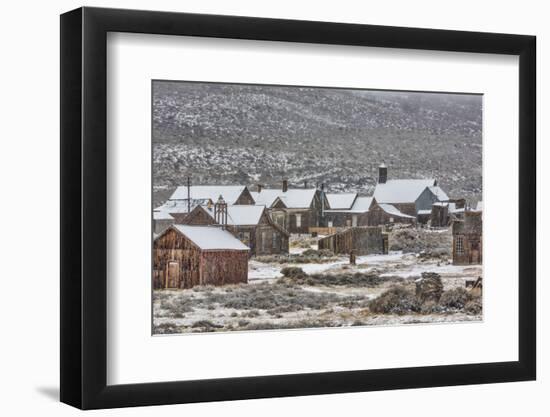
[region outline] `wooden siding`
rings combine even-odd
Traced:
[[[191,288],[197,285],[222,285],[230,283],[246,283],[248,271],[248,250],[202,250],[182,234],[170,228],[154,241],[153,254],[153,288]]]
[[[323,238],[318,241],[319,249],[328,249],[332,251],[336,254],[349,254],[353,249],[354,255],[380,254],[387,253],[387,245],[384,240],[387,239],[383,233],[381,227],[353,227]]]
[[[200,265],[201,275],[201,285],[221,285],[230,284],[247,283],[248,279],[248,255],[247,251],[240,251],[220,250],[218,251],[205,251],[201,253]]]
[[[464,214],[464,220],[458,220],[454,221],[452,226],[453,238],[453,246],[452,250],[453,264],[457,265],[482,264],[483,252],[482,229],[482,212],[476,212],[466,211]]]
[[[406,224],[414,224],[416,220],[415,218],[411,218],[398,216],[390,214],[385,211],[376,203],[370,207],[367,217],[367,222],[369,226],[381,226],[389,224],[401,223]],[[393,204],[393,206],[399,209],[397,205]],[[412,215],[416,216],[416,214]]]

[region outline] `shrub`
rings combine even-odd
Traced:
[[[194,322],[190,327],[195,328],[216,329],[223,328],[223,326],[218,324],[212,323],[211,321],[205,320],[199,320],[201,321]]]
[[[444,292],[441,297],[440,301],[440,305],[445,308],[449,309],[462,310],[468,302],[472,300],[472,296],[465,288],[459,287]]]
[[[397,228],[392,231],[389,238],[390,250],[417,253],[424,252],[423,257],[428,257],[445,258],[451,255],[452,237],[450,230],[442,231],[430,231],[430,230],[409,227],[405,228]]]
[[[402,286],[393,286],[378,297],[370,301],[368,305],[372,313],[395,314],[401,315],[413,312],[418,312],[420,308],[419,304],[414,294]]]
[[[308,275],[301,269],[303,268],[295,267],[285,267],[281,269],[280,273],[284,276],[290,278],[304,278]]]
[[[467,302],[465,305],[464,310],[467,314],[472,315],[477,315],[481,314],[482,310],[482,303],[480,298],[476,298]]]

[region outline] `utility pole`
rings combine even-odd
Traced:
[[[187,179],[187,205],[188,211],[187,213],[189,214],[191,210],[191,206],[190,191],[191,182],[190,180],[190,176],[188,176]]]

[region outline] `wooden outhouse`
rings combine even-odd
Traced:
[[[154,240],[153,251],[153,288],[190,288],[197,285],[218,285],[242,283],[248,283],[248,256],[249,248],[227,231],[218,226],[204,226],[172,225]]]

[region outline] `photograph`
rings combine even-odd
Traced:
[[[153,200],[152,279],[153,335],[190,333],[468,322],[483,321],[482,282],[483,277],[482,94],[425,92],[152,80],[152,196]]]

